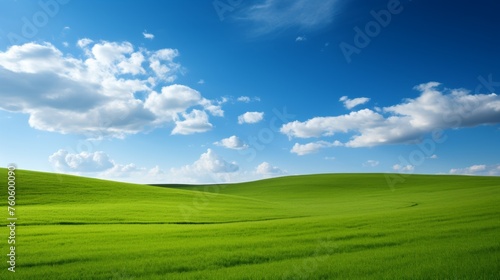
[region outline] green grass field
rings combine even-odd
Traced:
[[[16,175],[16,273],[8,272],[7,256],[9,252],[7,220],[7,169],[0,169],[0,207],[2,215],[0,246],[3,264],[0,273],[1,279],[500,279],[500,177],[439,176],[411,175],[391,189],[384,174],[338,174],[285,177],[241,184],[201,186],[151,186],[120,183],[77,177],[17,170]]]

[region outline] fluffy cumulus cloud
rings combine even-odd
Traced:
[[[247,123],[248,124],[254,124],[259,122],[263,120],[264,116],[264,113],[262,112],[247,112],[239,116],[238,117],[238,123],[241,124]]]
[[[240,150],[248,148],[249,146],[242,141],[241,139],[234,135],[216,142],[214,142],[215,145],[224,147],[229,149]]]
[[[283,170],[275,166],[274,166],[267,162],[264,162],[262,163],[256,167],[255,173],[259,175],[261,175],[267,177],[282,175],[286,174],[286,171]]]
[[[228,162],[209,148],[205,153],[204,153],[192,164],[184,166],[180,168],[174,168],[170,169],[171,178],[179,182],[194,183],[211,183],[228,182],[232,181],[232,174],[236,174],[239,169],[237,162]]]
[[[323,27],[331,22],[333,18],[336,0],[265,0],[263,2],[249,6],[245,9],[241,9],[241,12],[238,17],[240,20],[244,20],[254,24],[254,31],[255,35],[260,35],[291,28],[295,28],[301,30],[310,30]]]
[[[172,131],[172,134],[179,134],[186,135],[196,133],[207,132],[205,131],[211,130],[212,126],[209,122],[208,116],[206,112],[194,109],[191,113],[183,113],[183,120],[179,120],[175,122],[175,127]]]
[[[103,151],[90,152],[72,153],[60,148],[60,150],[49,156],[49,162],[53,167],[55,171],[79,175],[89,175],[105,179],[108,179],[140,183],[165,182],[169,175],[157,165],[151,169],[140,167],[133,163],[125,164],[121,164],[114,161]]]
[[[500,123],[500,96],[494,93],[488,94],[473,94],[469,91],[464,89],[440,89],[440,83],[431,82],[414,87],[420,92],[420,96],[414,99],[408,99],[400,104],[383,108],[378,110],[364,109],[337,116],[316,117],[303,122],[299,121],[294,121],[283,125],[279,131],[291,138],[331,137],[336,133],[352,133],[351,139],[343,144],[348,147],[367,147],[387,144],[412,143],[421,139],[427,134],[435,130],[451,128],[461,128]]]
[[[82,52],[81,56],[65,54],[50,43],[31,43],[13,46],[0,54],[0,110],[29,114],[29,125],[36,129],[64,133],[71,133],[95,136],[123,137],[128,134],[133,134],[170,123],[176,123],[175,133],[184,134],[206,131],[211,128],[206,112],[213,116],[224,116],[219,102],[206,99],[198,91],[183,85],[173,84],[182,68],[175,60],[180,54],[174,49],[149,50],[142,48],[137,49],[129,42],[95,42],[87,37],[76,42]]]
[[[338,100],[342,102],[343,102],[344,106],[349,110],[355,107],[366,103],[370,101],[370,98],[365,97],[350,99],[349,100],[348,96],[343,96]]]
[[[322,149],[331,147],[335,147],[342,146],[342,142],[336,141],[332,142],[332,143],[324,141],[316,141],[318,142],[313,142],[305,144],[303,144],[295,143],[290,152],[296,154],[300,156],[315,153]]]
[[[103,151],[72,153],[62,149],[49,156],[49,161],[55,171],[78,175],[91,176],[106,179],[138,183],[180,183],[203,184],[226,183],[230,182],[247,181],[283,175],[287,175],[286,171],[267,162],[260,163],[253,171],[242,171],[237,163],[228,161],[210,149],[200,155],[199,158],[192,163],[178,168],[172,168],[168,170],[164,170],[157,166],[150,168],[139,166],[133,163],[124,164],[114,161]]]
[[[496,176],[500,176],[500,164],[495,165],[491,165],[480,164],[462,168],[455,168],[450,170],[449,172],[450,174],[469,175],[483,175]]]
[[[226,161],[209,148],[207,152],[202,154],[198,160],[193,163],[193,165],[188,166],[185,168],[191,169],[197,173],[211,172],[214,173],[230,173],[238,171],[239,167],[236,163],[231,163]]]
[[[107,170],[113,168],[115,164],[104,152],[96,152],[92,153],[84,152],[77,154],[70,153],[67,151],[61,149],[49,157],[49,162],[53,165],[55,169],[59,171],[76,172],[99,172]]]
[[[201,94],[197,91],[187,86],[175,84],[163,87],[161,93],[153,92],[149,95],[144,105],[148,109],[156,115],[169,120],[175,120],[179,113],[185,112],[187,109],[200,103],[202,99]]]

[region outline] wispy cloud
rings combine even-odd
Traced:
[[[415,167],[416,166],[410,165],[404,165],[396,164],[393,166],[393,170],[402,173],[412,173],[414,171]]]
[[[337,147],[342,146],[342,143],[338,141],[335,141],[332,143],[324,141],[318,141],[316,142],[315,142],[304,144],[295,143],[290,152],[296,154],[300,156],[315,153],[322,149],[332,147]]]
[[[259,102],[260,100],[260,98],[258,97],[251,97],[245,96],[241,96],[237,98],[237,101],[240,102],[246,103],[255,102]]]
[[[492,165],[480,164],[476,164],[478,165],[473,165],[468,167],[462,168],[455,168],[450,170],[449,172],[450,174],[471,175],[483,175],[496,176],[500,176],[500,164]]]
[[[93,43],[93,40],[92,40],[88,38],[84,38],[77,41],[77,46],[81,47],[79,48],[84,48],[88,46],[89,44]]]
[[[379,161],[373,160],[368,160],[362,164],[364,165],[362,166],[369,167],[375,167],[379,165],[380,163]]]
[[[295,41],[298,42],[306,41],[308,39],[304,36],[299,36],[297,37],[296,37]]]
[[[332,22],[334,16],[336,0],[265,0],[260,3],[252,5],[243,11],[240,19],[250,22],[255,26],[253,30],[256,35],[261,35],[291,28],[296,28],[300,30],[310,30],[320,28]]]
[[[155,38],[155,35],[147,32],[148,31],[145,31],[142,33],[145,39],[149,39],[151,40]]]
[[[338,100],[342,102],[343,102],[344,106],[349,110],[355,107],[366,103],[370,101],[370,98],[364,97],[349,99],[348,96],[343,96]]]

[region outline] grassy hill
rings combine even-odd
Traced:
[[[412,175],[391,189],[384,174],[331,174],[285,177],[239,184],[196,186],[167,185],[163,186],[135,185],[62,175],[24,171],[16,171],[17,214],[16,273],[8,272],[6,262],[0,272],[0,279],[498,279],[500,272],[500,177],[440,176]],[[0,207],[5,209],[0,234],[7,237],[7,191],[6,186],[1,190]],[[0,169],[0,185],[7,186],[6,169]],[[5,256],[9,250],[5,237],[0,253]]]

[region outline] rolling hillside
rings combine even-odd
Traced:
[[[16,273],[9,273],[6,264],[0,273],[1,279],[357,279],[361,278],[372,279],[495,279],[500,272],[500,177],[439,176],[414,175],[392,188],[388,186],[384,174],[327,174],[285,177],[238,184],[199,186],[151,186],[120,183],[63,175],[18,170],[16,174],[18,228]],[[1,192],[0,204],[7,219],[7,197],[5,188]],[[2,236],[8,236],[6,219],[2,219]],[[0,185],[7,186],[6,175],[0,175]],[[2,252],[8,253],[7,241],[0,246]],[[5,169],[0,169],[0,174],[8,174]]]

